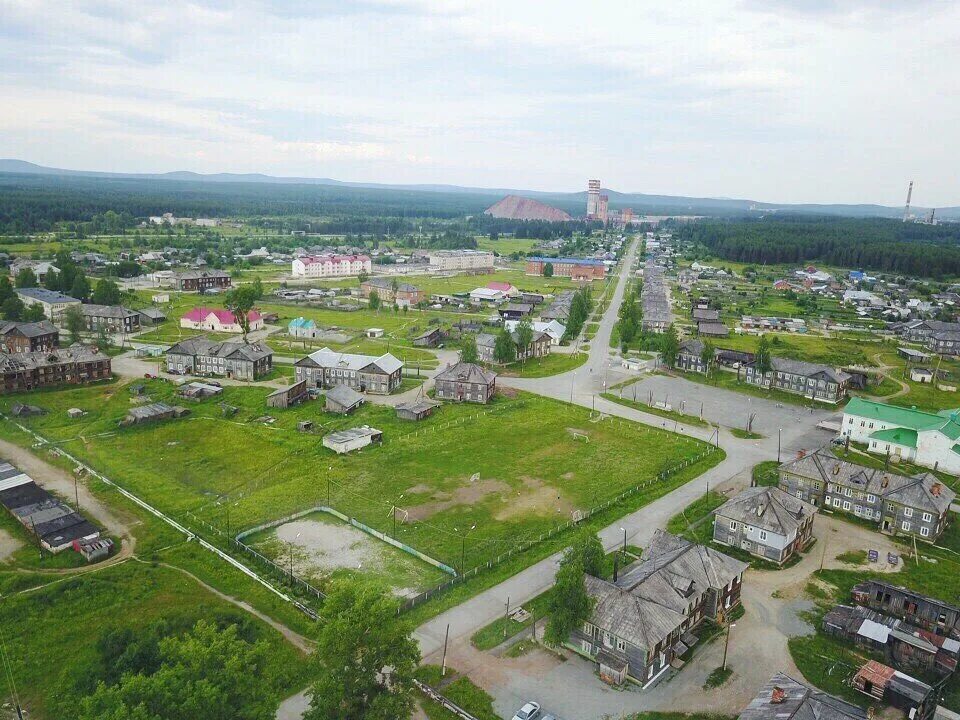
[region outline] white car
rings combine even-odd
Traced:
[[[515,714],[512,720],[535,720],[541,717],[541,708],[539,704],[531,701],[524,704]]]

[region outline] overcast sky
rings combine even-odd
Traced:
[[[916,180],[916,205],[960,205],[960,2],[929,0],[714,0],[666,2],[576,0],[410,0],[142,1],[0,0],[0,155],[58,167],[115,171],[253,172],[393,183],[421,182],[568,191],[584,189],[588,176],[615,190],[790,202],[903,202],[908,180]]]

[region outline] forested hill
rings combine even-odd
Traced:
[[[705,245],[715,256],[732,261],[763,264],[818,262],[845,267],[902,273],[916,276],[937,278],[960,275],[960,224],[952,223],[933,226],[883,219],[860,219],[829,217],[780,217],[733,221],[705,220],[679,227],[677,233],[682,239]]]

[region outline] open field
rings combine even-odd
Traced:
[[[287,411],[270,409],[277,420],[272,426],[251,421],[264,414],[265,388],[226,387],[222,400],[240,409],[230,420],[222,418],[218,402],[188,403],[192,415],[160,424],[118,429],[116,423],[131,405],[126,387],[114,385],[31,394],[31,401],[50,410],[48,415],[29,419],[29,426],[159,507],[178,516],[188,511],[224,527],[227,498],[233,532],[324,503],[381,531],[392,533],[391,507],[400,507],[399,539],[438,560],[459,568],[463,553],[467,568],[480,564],[570,519],[572,513],[597,504],[706,449],[703,443],[652,428],[613,419],[591,423],[588,410],[537,397],[497,398],[490,407],[446,406],[418,425],[397,420],[392,409],[368,404],[352,417],[327,416],[315,402]],[[320,434],[367,423],[384,431],[385,445],[338,457],[320,445]],[[152,380],[147,387],[151,399],[175,401],[171,384]],[[317,434],[297,433],[296,422],[307,418],[315,421]],[[81,420],[68,420],[64,410],[76,406],[90,411]],[[20,398],[8,395],[0,403],[4,411]],[[464,531],[476,525],[464,542]]]
[[[492,251],[501,255],[510,255],[515,252],[530,254],[535,252],[541,241],[533,239],[515,238],[511,237],[492,240],[488,237],[484,236],[477,236],[478,249]]]
[[[547,377],[567,372],[578,368],[586,362],[589,356],[587,352],[565,353],[552,352],[548,357],[527,360],[523,363],[517,362],[502,368],[493,368],[505,376],[531,378]]]
[[[767,333],[765,336],[770,344],[771,355],[775,356],[835,366],[863,365],[868,366],[876,364],[872,356],[884,349],[884,345],[878,340],[871,342],[847,340],[839,338],[808,334],[778,333]],[[740,335],[732,334],[728,337],[716,339],[714,343],[715,347],[754,352],[759,341],[759,336],[746,334]]]

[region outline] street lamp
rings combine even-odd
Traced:
[[[627,531],[625,527],[620,527],[620,531],[621,529],[623,533],[623,552],[626,553],[627,549]]]
[[[466,540],[469,535],[472,531],[476,529],[477,525],[473,524],[461,537],[461,553],[460,574],[463,575],[465,570],[465,546]]]

